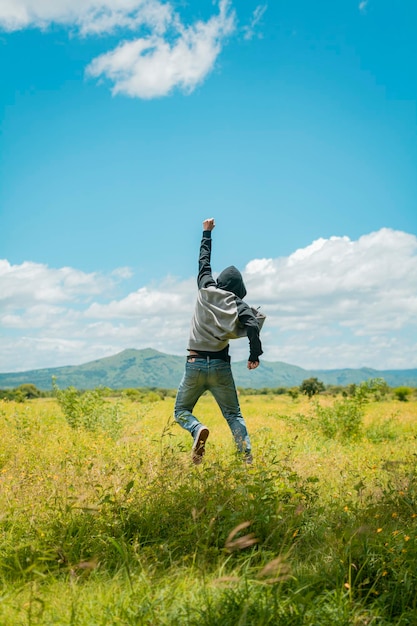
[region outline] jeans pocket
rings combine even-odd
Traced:
[[[184,383],[188,386],[193,386],[197,384],[200,378],[201,370],[199,366],[192,362],[187,362],[185,372]]]

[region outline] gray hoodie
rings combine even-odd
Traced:
[[[188,348],[194,351],[214,353],[226,350],[230,340],[246,336],[249,340],[250,352],[249,361],[258,361],[262,351],[261,341],[259,337],[260,325],[253,310],[242,300],[246,295],[246,290],[241,273],[236,267],[230,266],[223,270],[216,281],[212,277],[211,263],[211,231],[204,231],[200,247],[198,283],[199,289],[194,313],[191,324]]]

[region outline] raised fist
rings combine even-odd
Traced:
[[[215,225],[215,223],[214,218],[208,218],[203,221],[203,230],[206,230],[211,231],[214,229]]]

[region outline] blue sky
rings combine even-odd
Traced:
[[[213,267],[215,272],[232,263],[241,268],[251,289],[248,293],[269,317],[263,331],[265,358],[316,368],[372,366],[378,368],[417,368],[417,257],[417,120],[417,4],[411,0],[245,2],[164,2],[157,0],[18,0],[0,7],[1,126],[0,155],[0,371],[9,371],[85,362],[130,347],[152,347],[168,353],[184,354],[195,292],[194,279],[202,219],[215,216]],[[243,341],[235,347],[235,358],[247,358]]]

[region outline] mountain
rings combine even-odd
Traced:
[[[128,349],[115,355],[96,360],[77,366],[68,366],[35,370],[20,373],[0,374],[0,388],[11,388],[30,381],[40,389],[45,390],[52,388],[52,377],[56,378],[57,385],[61,388],[72,386],[81,389],[90,389],[100,387],[118,388],[147,387],[172,388],[177,386],[181,378],[185,359],[181,357],[164,354],[150,348],[142,350]]]
[[[13,388],[25,383],[35,384],[38,389],[47,390],[52,389],[52,377],[56,377],[56,382],[61,389],[71,386],[81,389],[91,389],[99,387],[119,388],[150,387],[172,389],[177,387],[183,374],[185,360],[183,356],[168,355],[148,348],[143,350],[128,349],[110,357],[103,358],[80,365],[41,369],[15,373],[0,373],[0,389]],[[380,371],[368,368],[356,369],[322,370],[308,370],[281,362],[262,361],[258,369],[250,371],[246,369],[246,360],[232,364],[236,384],[240,387],[249,387],[257,389],[265,387],[291,387],[300,385],[303,380],[315,376],[324,383],[343,386],[353,383],[358,383],[371,378],[383,378],[389,386],[395,387],[403,385],[417,387],[417,369]]]

